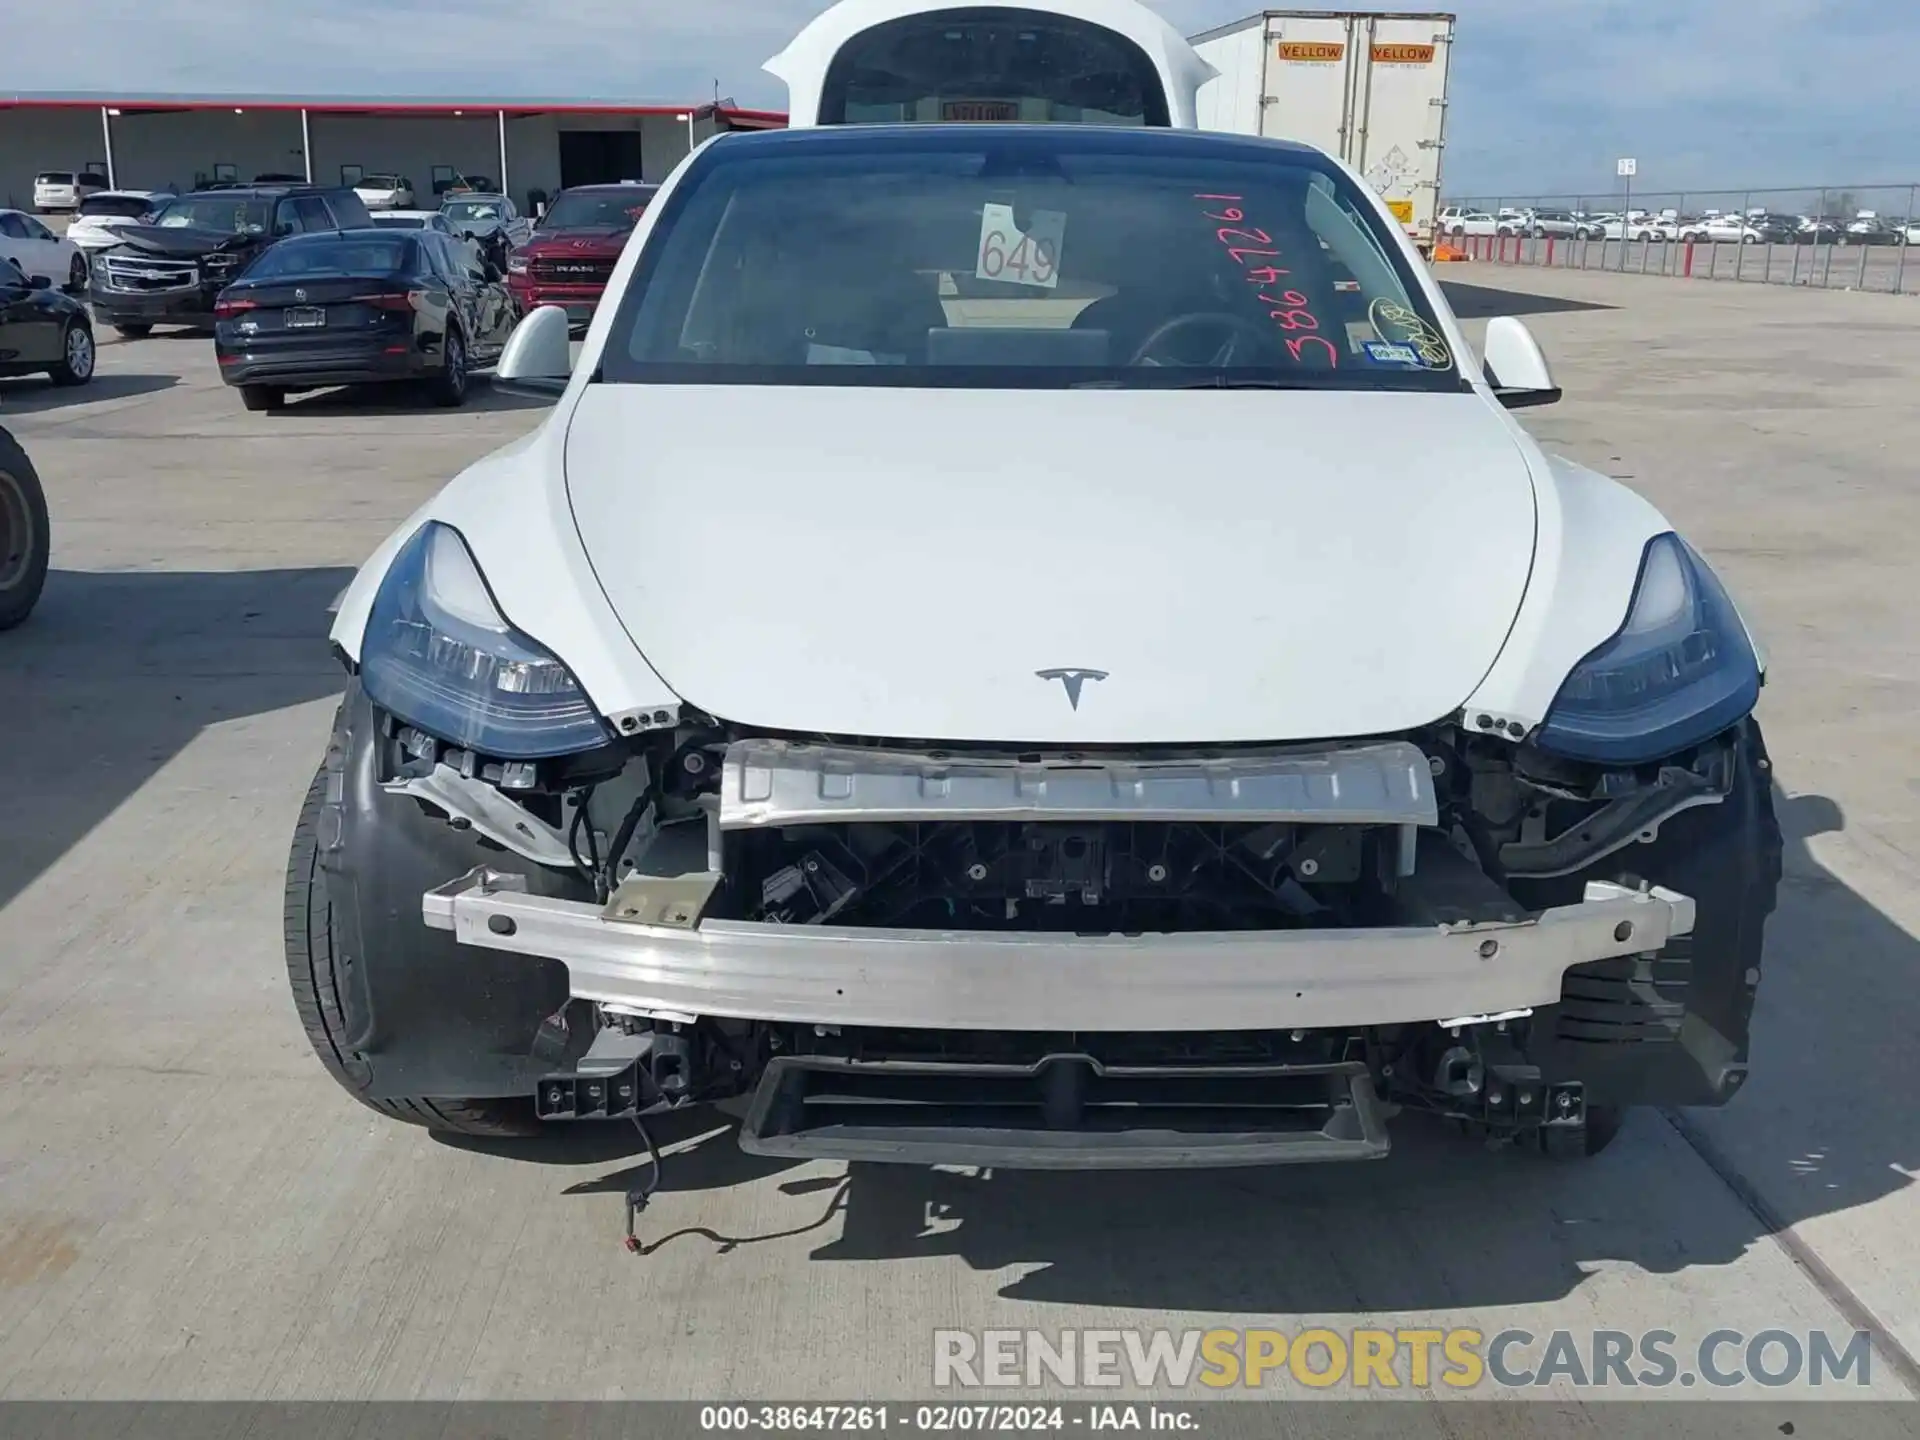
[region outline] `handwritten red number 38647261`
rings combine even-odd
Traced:
[[[1203,210],[1204,219],[1216,223],[1215,239],[1241,270],[1246,281],[1257,288],[1256,298],[1268,307],[1268,317],[1278,329],[1295,335],[1282,343],[1296,362],[1305,364],[1307,347],[1319,345],[1330,367],[1338,367],[1341,352],[1333,342],[1316,333],[1321,327],[1306,294],[1289,288],[1277,295],[1268,291],[1292,272],[1278,265],[1283,256],[1268,231],[1245,224],[1244,196],[1221,194],[1195,194],[1195,201],[1220,204],[1221,210]],[[1264,262],[1250,267],[1250,258]]]

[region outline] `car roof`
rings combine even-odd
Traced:
[[[236,184],[215,188],[199,188],[185,192],[176,198],[191,198],[204,195],[225,199],[250,196],[275,197],[297,194],[334,194],[351,187],[290,183]]]
[[[449,204],[476,202],[504,202],[510,198],[499,192],[463,192],[445,194],[442,199],[442,208]]]
[[[629,194],[637,190],[657,190],[662,187],[657,182],[635,181],[621,181],[617,182],[595,182],[567,187],[558,193],[565,194],[587,193]]]
[[[848,124],[750,132],[726,132],[715,138],[715,153],[744,151],[748,146],[809,151],[879,149],[968,151],[998,141],[1042,146],[1055,141],[1061,148],[1091,153],[1156,155],[1169,157],[1272,159],[1279,155],[1327,159],[1327,153],[1315,146],[1292,140],[1166,127],[1057,123],[907,123]]]

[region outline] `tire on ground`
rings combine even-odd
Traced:
[[[523,1137],[543,1133],[530,1097],[476,1100],[431,1097],[371,1099],[353,1073],[339,1039],[342,1019],[325,876],[319,862],[318,826],[330,775],[337,775],[336,747],[314,777],[301,809],[290,852],[285,889],[285,952],[291,990],[300,1022],[318,1058],[335,1081],[366,1106],[386,1116],[438,1131],[490,1137]]]
[[[0,631],[23,623],[37,602],[44,586],[50,551],[49,519],[43,489],[30,460],[8,431],[0,427]]]

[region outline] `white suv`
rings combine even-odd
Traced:
[[[42,172],[35,177],[33,199],[35,209],[42,213],[75,210],[86,197],[107,188],[108,182],[105,176],[93,171],[75,171]]]

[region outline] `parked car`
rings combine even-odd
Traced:
[[[40,213],[70,212],[76,209],[87,196],[107,188],[109,183],[106,176],[92,171],[48,171],[35,176],[33,192],[33,206]]]
[[[1500,232],[1500,222],[1491,212],[1461,212],[1446,223],[1445,233],[1455,237],[1478,236],[1491,236]]]
[[[401,232],[369,227],[301,235],[274,244],[221,293],[216,304],[215,350],[223,380],[239,389],[247,410],[277,410],[290,392],[353,384],[420,382],[440,405],[464,404],[471,370],[496,360],[519,314],[499,271],[475,264],[457,240],[433,231]]]
[[[87,260],[76,243],[69,238],[55,234],[33,216],[17,210],[0,209],[0,258],[13,260],[26,274],[46,276],[54,284],[72,291],[84,289],[88,280]]]
[[[953,26],[1002,27],[1085,56],[1089,9],[1159,46],[1128,78],[1141,107],[1179,115],[1202,68],[1155,14],[1071,0],[975,18],[856,0],[818,17],[776,68],[798,95],[789,130],[718,135],[676,171],[580,343],[558,306],[536,307],[510,341],[496,381],[554,401],[541,425],[459,473],[381,544],[343,595],[332,630],[347,690],[293,836],[285,892],[289,985],[317,1059],[349,1093],[393,1119],[494,1136],[739,1099],[743,1148],[780,1157],[1077,1169],[1379,1159],[1403,1107],[1570,1156],[1601,1149],[1630,1105],[1720,1105],[1746,1087],[1749,1021],[1782,854],[1756,706],[1765,661],[1710,565],[1641,494],[1546,451],[1507,412],[1561,395],[1525,322],[1500,315],[1472,346],[1413,242],[1341,163],[1308,144],[1155,125],[840,124],[848,87],[897,94],[886,58],[924,60]],[[1008,513],[1070,515],[1070,546],[1009,544]],[[1054,73],[1046,49],[1017,73],[964,79],[1016,102]],[[1655,997],[1647,974],[1686,974]]]
[[[1800,217],[1794,239],[1796,243],[1806,245],[1833,245],[1843,243],[1846,228],[1839,220],[1829,217]]]
[[[1677,237],[1683,241],[1714,243],[1759,244],[1767,237],[1758,226],[1737,215],[1720,215],[1681,226]]]
[[[50,524],[45,494],[35,468],[18,441],[4,426],[0,426],[0,630],[11,629],[26,620],[42,594],[50,556]]]
[[[94,375],[96,357],[92,321],[83,302],[56,289],[47,274],[23,271],[13,260],[0,256],[0,378],[45,373],[56,385],[73,386],[87,383]]]
[[[1747,216],[1747,222],[1760,233],[1764,242],[1770,244],[1788,244],[1797,242],[1801,223],[1798,217],[1780,214],[1764,213]]]
[[[66,238],[80,248],[85,259],[94,251],[104,249],[118,243],[118,232],[124,225],[141,223],[175,196],[166,191],[112,190],[98,192],[83,200],[64,234]]]
[[[414,206],[415,194],[411,180],[397,174],[365,175],[353,188],[369,211],[407,210]]]
[[[148,223],[121,227],[116,245],[96,254],[92,263],[91,296],[95,317],[131,339],[148,335],[155,324],[179,325],[202,331],[214,330],[216,297],[254,258],[284,236],[370,226],[370,217],[354,192],[346,187],[318,188],[301,185],[239,188],[192,192],[167,202]]]
[[[660,187],[636,183],[574,187],[558,193],[523,246],[508,257],[506,268],[509,282],[523,311],[542,304],[556,304],[565,309],[574,331],[585,331],[629,236]]]
[[[532,222],[520,213],[512,200],[505,195],[474,192],[447,196],[439,210],[456,233],[481,242],[484,249],[493,237],[500,237],[495,247],[504,259],[504,254],[525,244],[532,233]]]
[[[1572,212],[1561,210],[1540,210],[1532,213],[1527,232],[1535,238],[1572,238],[1577,234],[1580,223]]]
[[[412,229],[427,229],[457,238],[458,233],[440,210],[396,209],[387,209],[371,213],[371,224],[379,228]]]
[[[1850,245],[1879,246],[1897,245],[1903,243],[1904,227],[1898,228],[1886,220],[1874,217],[1861,217],[1847,224],[1839,243]]]

